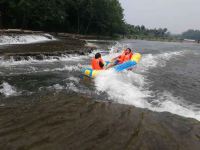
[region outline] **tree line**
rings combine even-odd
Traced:
[[[193,30],[191,29],[187,31],[182,33],[181,38],[188,39],[200,40],[200,30]]]
[[[123,10],[119,1],[117,0],[0,0],[0,28],[16,28],[48,31],[65,32],[83,34],[88,34],[113,35],[117,34],[124,35],[138,35],[162,37],[167,36],[167,29],[148,29],[143,26],[137,26],[126,24],[124,20]]]
[[[125,24],[124,31],[125,31],[125,35],[132,35],[140,37],[147,37],[152,38],[150,37],[154,38],[153,37],[161,38],[159,37],[165,38],[169,36],[171,34],[169,33],[167,28],[162,28],[164,29],[160,28],[156,29],[157,28],[151,29],[146,28],[144,25],[138,26],[140,25],[134,26],[136,25]]]
[[[123,10],[118,0],[0,0],[1,20],[1,26],[5,28],[19,28],[40,30],[53,31],[62,31],[75,33],[86,34],[94,33],[95,34],[112,34],[116,33],[121,32],[121,28],[124,22],[123,19]]]

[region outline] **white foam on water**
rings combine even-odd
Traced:
[[[200,121],[200,112],[199,108],[193,105],[187,104],[184,99],[180,97],[176,97],[170,93],[166,91],[165,91],[157,98],[159,99],[158,104],[158,106],[151,105],[150,110],[161,112],[168,112],[179,115],[190,118],[194,118]]]
[[[55,84],[51,86],[45,87],[40,87],[39,90],[40,91],[44,89],[53,90],[57,91],[55,92],[61,92],[59,91],[66,90],[71,91],[81,94],[79,93],[86,94],[88,93],[88,91],[79,89],[77,85],[75,85],[79,83],[74,82],[75,79],[76,81],[78,80],[73,77],[70,77],[73,81],[68,82],[67,81],[65,85]],[[67,80],[66,78],[64,81]]]
[[[39,90],[40,92],[44,89],[52,90],[56,92],[56,93],[61,91],[65,89],[65,86],[58,84],[54,84],[54,85],[46,87],[40,87]]]
[[[18,93],[15,87],[10,85],[9,83],[5,82],[3,82],[0,86],[0,93],[6,97],[12,96],[16,96],[20,94],[21,93]]]
[[[45,35],[16,35],[10,36],[4,35],[0,36],[0,45],[4,45],[17,44],[26,44],[33,43],[42,42],[56,40],[53,36],[48,34],[43,34]]]
[[[42,71],[47,72],[61,71],[70,71],[68,72],[75,71],[79,71],[80,69],[80,67],[76,66],[71,66],[73,65],[69,66],[65,65],[63,68],[59,68],[49,69],[45,69]]]
[[[85,45],[85,46],[92,47],[99,48],[99,46],[93,43],[89,42],[88,41]]]
[[[71,83],[67,83],[67,85],[66,89],[68,89],[77,93],[82,93],[80,91],[73,82],[69,82]]]
[[[93,50],[91,54],[89,54],[89,57],[94,57],[96,53],[101,53],[102,55],[102,57],[105,61],[109,61],[111,57],[112,58],[116,57],[121,54],[122,49],[128,48],[128,45],[126,44],[122,44],[118,42],[117,41],[115,45],[110,47],[109,50],[100,50],[102,49]],[[106,54],[108,55],[103,55]]]
[[[32,57],[28,57],[28,59],[16,60],[12,57],[10,59],[6,60],[5,60],[1,58],[0,61],[0,66],[4,67],[13,66],[21,65],[36,64],[50,63],[59,62],[69,62],[67,61],[74,62],[81,62],[85,60],[83,59],[88,59],[88,57],[87,56],[71,55],[65,55],[61,56],[53,56],[49,57],[43,56],[43,59],[41,60],[36,59]]]
[[[51,88],[58,90],[63,90],[64,88],[65,87],[60,85],[60,84],[56,84],[50,87]]]
[[[53,72],[60,71],[58,72],[66,71],[70,72],[81,71],[81,68],[88,68],[91,66],[89,65],[80,65],[82,66],[76,65],[65,65],[64,67],[52,68],[54,69],[50,68],[42,69],[34,67],[33,66],[27,67],[27,68],[26,70],[24,66],[24,71],[16,72],[10,72],[9,75],[14,75],[29,74],[36,73],[49,72]],[[5,73],[1,72],[3,73],[0,72],[0,76],[2,73],[2,75]],[[69,80],[73,80],[72,78],[69,78]],[[77,81],[79,80],[77,79],[76,79]],[[75,77],[74,79],[75,82]]]
[[[184,55],[184,52],[173,52],[151,55],[153,54],[147,54],[143,55],[143,57],[141,61],[138,65],[134,70],[134,72],[130,71],[126,71],[118,73],[113,70],[104,71],[94,79],[97,93],[106,92],[111,100],[119,103],[131,105],[142,108],[146,108],[153,111],[160,112],[168,112],[179,115],[185,117],[194,118],[200,121],[200,110],[194,105],[189,104],[185,103],[184,99],[175,97],[171,93],[167,92],[159,93],[159,95],[154,92],[149,90],[151,82],[147,80],[147,75],[142,72],[148,72],[150,68],[160,67],[164,67],[166,64],[166,62],[174,58],[179,57]],[[154,101],[149,101],[152,100]]]
[[[72,81],[74,81],[72,82],[79,83],[80,82],[80,78],[79,78],[72,76],[66,79]]]
[[[130,47],[130,45],[126,43],[122,43],[116,42],[116,44],[115,45],[110,47],[110,53],[117,53],[122,51],[122,50]]]
[[[109,95],[109,99],[110,98],[117,102],[125,104],[129,104],[133,105],[137,107],[145,108],[145,106],[148,105],[147,101],[144,99],[150,96],[150,95],[148,92],[148,91],[143,90],[144,83],[145,85],[144,79],[141,75],[133,73],[133,72],[126,71],[125,73],[118,73],[113,70],[109,70],[102,73],[95,78],[95,85],[98,92],[105,92]],[[132,84],[135,83],[136,85]]]
[[[177,52],[171,52],[159,54],[154,54],[156,55],[150,54],[145,54],[143,55],[141,60],[138,64],[137,66],[137,70],[143,72],[148,71],[150,69],[157,67],[165,67],[167,61],[168,61],[173,58],[176,58],[182,56],[187,52],[185,51],[181,51]]]
[[[62,61],[67,61],[80,62],[85,61],[83,60],[88,59],[88,56],[84,55],[64,55],[61,57],[59,57],[59,60]]]

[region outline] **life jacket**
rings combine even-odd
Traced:
[[[132,52],[124,56],[124,58],[123,62],[125,62],[131,60],[133,53]]]
[[[93,70],[102,70],[104,68],[100,67],[99,62],[100,62],[104,63],[102,59],[103,58],[99,58],[97,59],[93,58],[91,64]]]
[[[125,51],[123,51],[123,53],[119,56],[117,60],[119,61],[119,65],[120,64],[124,62],[125,55]]]

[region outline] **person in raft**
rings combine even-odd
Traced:
[[[104,62],[102,58],[101,59],[101,54],[100,53],[96,53],[94,58],[92,59],[91,64],[93,70],[103,70],[104,68]]]
[[[133,54],[131,49],[129,48],[128,48],[122,52],[122,54],[117,57],[112,59],[110,64],[108,65],[106,69],[113,67],[113,66],[121,64],[127,61],[131,60],[131,58]]]

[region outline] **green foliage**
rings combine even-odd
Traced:
[[[187,31],[182,34],[182,38],[189,39],[200,40],[200,30],[193,30],[191,29]]]
[[[83,34],[93,34],[108,35],[115,36],[119,34],[122,34],[126,36],[147,37],[167,37],[167,29],[148,29],[144,26],[136,26],[124,23],[124,19],[123,10],[118,0],[0,0],[0,27],[9,28],[17,28],[37,30],[51,31],[62,32],[67,32]]]
[[[2,14],[0,20],[2,20],[2,24],[4,28],[17,28],[32,29],[52,31],[61,31],[77,33],[86,34],[102,34],[111,35],[120,32],[124,23],[123,18],[123,10],[118,0],[0,0],[0,14]]]
[[[167,37],[169,36],[169,32],[167,32],[167,28],[161,29],[162,28],[156,29],[147,29],[144,25],[140,26],[136,26],[128,24],[125,24],[125,30],[124,34],[128,36],[144,37],[149,37],[149,38],[153,37],[151,38],[155,37],[159,38],[161,37],[165,38],[163,37]]]

